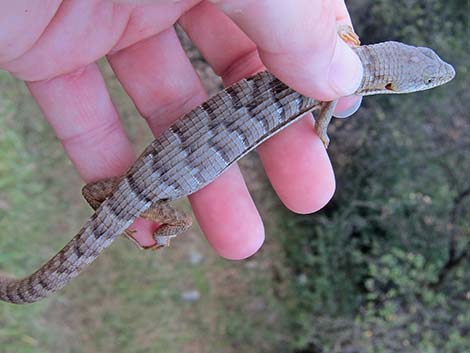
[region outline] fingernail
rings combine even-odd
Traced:
[[[333,115],[334,117],[339,118],[346,118],[352,115],[358,110],[361,105],[362,101],[362,97],[361,95],[354,105],[347,109],[339,112],[335,112]]]
[[[345,96],[353,94],[359,86],[362,79],[363,68],[358,56],[353,51],[344,41],[338,38],[336,42],[335,50],[329,73],[330,84],[333,90],[340,96]]]

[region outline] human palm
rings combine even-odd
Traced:
[[[343,1],[299,0],[294,4],[280,0],[272,1],[213,1],[215,5],[197,0],[159,0],[145,2],[127,1],[115,2],[106,0],[84,1],[79,0],[42,2],[24,0],[0,4],[0,67],[26,83],[83,179],[88,182],[123,174],[135,159],[134,151],[125,133],[96,63],[101,57],[106,56],[120,82],[155,135],[207,98],[203,86],[180,45],[172,25],[178,21],[225,84],[229,84],[266,67],[283,81],[305,94],[327,101],[352,93],[359,83],[361,72],[359,60],[336,35],[336,24],[350,21]],[[294,212],[309,213],[319,209],[331,198],[334,190],[334,175],[327,155],[320,140],[313,134],[311,117],[306,117],[259,147],[258,152],[269,179],[284,204]],[[263,225],[237,166],[232,166],[225,174],[189,198],[200,225],[210,242],[220,255],[238,260],[253,254],[261,245],[264,239]],[[134,225],[136,238],[143,246],[152,244],[151,231],[156,225],[139,219]],[[357,98],[341,101],[337,110],[348,110],[357,105]]]

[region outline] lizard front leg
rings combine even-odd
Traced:
[[[328,147],[330,140],[327,133],[327,130],[337,103],[337,100],[333,101],[327,102],[322,102],[320,105],[320,110],[317,117],[315,119],[315,130],[317,134],[320,138],[326,149]]]
[[[344,41],[351,47],[359,47],[361,43],[360,40],[359,36],[356,34],[351,26],[346,24],[339,24],[337,27],[337,32],[340,38]]]
[[[326,102],[322,102],[320,106],[320,110],[316,119],[315,130],[317,134],[327,149],[330,141],[327,132],[327,130],[337,104],[337,100],[334,101]],[[337,26],[337,31],[340,38],[344,41],[351,47],[355,48],[360,46],[360,41],[358,35],[354,31],[350,25],[342,24]]]
[[[185,213],[171,206],[169,202],[163,201],[158,201],[152,205],[140,215],[142,218],[154,221],[162,225],[154,231],[153,238],[156,243],[151,246],[145,247],[139,244],[132,235],[135,232],[127,228],[123,234],[135,244],[139,249],[157,249],[169,246],[171,239],[190,228],[192,224],[192,218]],[[87,184],[82,189],[82,194],[91,207],[95,210],[113,193],[119,183],[123,177],[115,177]]]

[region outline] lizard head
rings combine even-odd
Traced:
[[[381,94],[389,94],[408,93],[425,90],[444,84],[452,80],[455,75],[455,70],[451,65],[445,62],[431,49],[423,47],[416,47],[397,42],[386,42],[373,45],[365,46],[355,49],[363,64],[364,70],[363,80],[359,89],[356,93],[360,95]]]

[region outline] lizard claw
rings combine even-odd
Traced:
[[[349,25],[341,24],[337,26],[337,30],[338,34],[342,40],[346,42],[349,46],[354,48],[359,47],[361,43],[359,37],[354,31],[352,27]]]
[[[320,134],[319,137],[323,144],[326,150],[327,148],[328,150],[328,148],[330,141],[330,140],[327,134]]]

